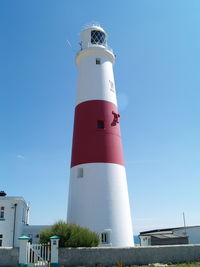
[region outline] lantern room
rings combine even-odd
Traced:
[[[101,27],[96,25],[93,25],[88,27],[84,30],[83,31],[81,35],[81,43],[80,41],[81,50],[83,50],[91,47],[94,46],[96,47],[97,46],[105,48],[107,44],[106,43],[107,39],[107,35],[105,31]]]

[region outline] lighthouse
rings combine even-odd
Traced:
[[[92,25],[81,31],[80,50],[76,56],[76,63],[78,71],[78,75],[74,124],[70,177],[67,221],[90,229],[98,233],[100,237],[100,246],[111,246],[115,247],[124,246],[133,246],[133,234],[129,200],[125,168],[124,163],[122,143],[120,131],[120,116],[117,105],[116,92],[113,70],[113,65],[115,61],[115,56],[112,51],[107,45],[108,36],[104,29],[98,25]]]

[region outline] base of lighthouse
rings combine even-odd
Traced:
[[[87,164],[81,164],[71,168],[69,193],[68,212],[68,216],[67,221],[70,222],[75,223],[81,226],[86,227],[100,234],[101,242],[100,246],[133,246],[133,235],[130,210],[126,177],[125,168],[121,165],[110,163],[89,163]]]

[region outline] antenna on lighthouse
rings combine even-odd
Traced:
[[[74,53],[76,54],[76,50],[74,49],[68,39],[67,42],[67,43]]]
[[[100,23],[96,21],[92,21],[90,22],[85,24],[82,28],[82,30],[85,30],[92,27],[93,26],[101,27]]]

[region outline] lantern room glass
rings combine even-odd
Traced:
[[[95,30],[91,31],[91,43],[94,44],[104,45],[106,41],[106,37],[104,32],[99,31]]]

